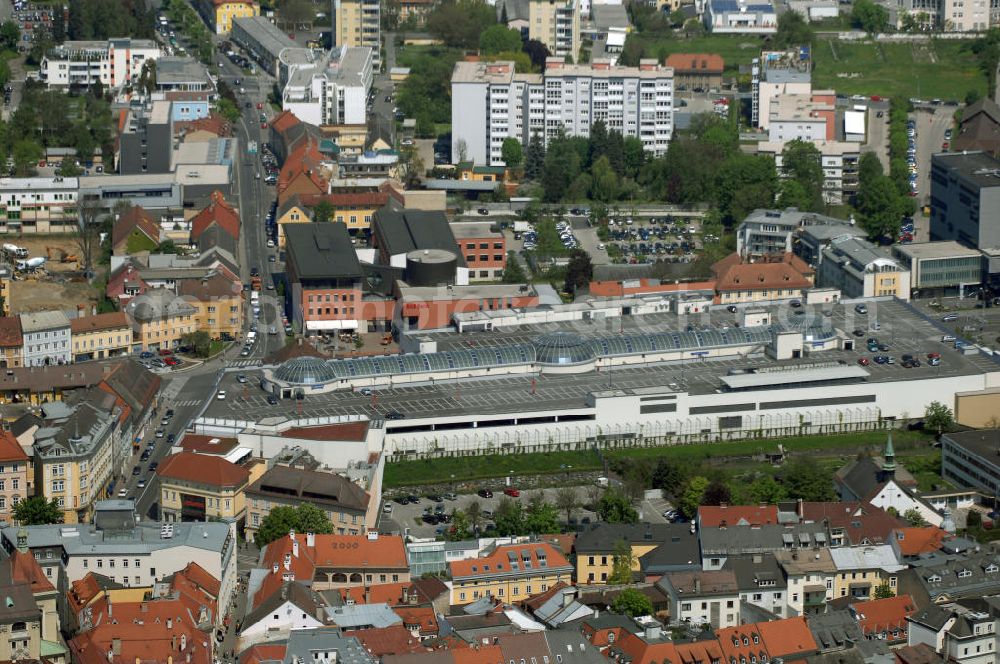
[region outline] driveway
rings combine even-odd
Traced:
[[[867,116],[867,141],[863,148],[864,152],[875,152],[879,159],[885,172],[889,172],[890,162],[888,151],[889,143],[888,121],[888,109],[870,107]],[[882,117],[878,117],[878,113],[882,113]]]

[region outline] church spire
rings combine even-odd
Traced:
[[[893,477],[896,469],[895,456],[891,431],[889,431],[884,453],[884,461],[882,469],[887,477],[887,479]]]

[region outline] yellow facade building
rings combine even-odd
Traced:
[[[286,240],[284,229],[285,224],[311,223],[312,217],[309,208],[305,206],[296,194],[287,198],[279,207],[276,216],[276,222],[278,229],[278,246],[284,248]]]
[[[245,489],[251,480],[251,472],[247,467],[233,464],[221,456],[184,451],[167,457],[157,470],[160,489],[160,501],[162,517],[167,521],[194,521],[217,520],[229,523],[243,523],[246,514]],[[265,464],[255,464],[253,468],[259,468],[257,475],[263,474]]]
[[[579,59],[581,41],[579,0],[528,0],[529,38],[544,43],[552,55],[561,59],[570,56],[575,63]]]
[[[890,544],[861,547],[838,547],[830,551],[836,570],[833,580],[833,598],[850,597],[862,600],[875,599],[875,590],[884,585],[889,589],[892,595],[896,595],[898,586],[898,573],[907,567],[897,562],[896,555]]]
[[[128,316],[123,312],[112,312],[70,319],[72,349],[74,361],[83,361],[95,359],[105,359],[129,354],[133,343],[133,331]]]
[[[571,583],[573,568],[562,554],[549,543],[526,543],[518,545],[501,546],[485,557],[450,562],[449,566],[453,583],[450,601],[451,605],[466,605],[484,597],[494,597],[505,603],[514,603],[548,590],[558,582]]]
[[[199,0],[198,5],[201,14],[208,25],[217,34],[227,34],[231,31],[234,18],[260,16],[260,7],[258,3],[250,0]]]
[[[153,289],[130,301],[125,310],[133,324],[133,337],[135,347],[143,351],[174,348],[180,345],[182,336],[198,329],[195,316],[199,310],[183,298],[164,288]]]
[[[689,567],[695,569],[694,562],[700,559],[698,537],[684,524],[618,524],[600,523],[578,534],[574,547],[576,554],[576,578],[578,584],[606,584],[613,575],[615,559],[628,547],[632,558],[631,571],[637,573],[643,569],[644,557],[655,552],[656,561],[653,565],[676,571]]]
[[[334,0],[334,12],[335,18],[333,36],[335,46],[370,47],[373,51],[374,64],[377,68],[380,63],[380,51],[381,47],[380,32],[381,27],[380,14],[380,0]]]
[[[178,283],[178,291],[195,310],[194,317],[196,329],[207,332],[212,339],[219,339],[225,336],[236,339],[241,334],[245,300],[243,296],[242,284],[231,276],[218,271],[201,279],[189,279]]]

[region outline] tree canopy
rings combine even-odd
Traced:
[[[483,30],[479,37],[479,48],[481,55],[493,55],[505,52],[516,52],[521,50],[522,46],[522,39],[519,31],[508,29],[505,25],[494,24]]]
[[[262,546],[288,534],[291,529],[298,533],[309,532],[320,534],[330,534],[333,530],[333,525],[322,510],[309,503],[301,503],[298,507],[284,506],[274,507],[262,521],[255,538],[257,545]]]
[[[778,16],[777,29],[774,39],[775,45],[779,48],[788,48],[796,46],[811,44],[813,37],[813,31],[805,17],[799,12],[792,10],[786,10]]]
[[[890,27],[889,12],[885,7],[870,0],[854,0],[851,16],[853,26],[862,30],[872,37],[876,35],[888,32]]]
[[[654,609],[651,599],[636,588],[626,588],[614,599],[611,605],[611,610],[617,613],[626,615],[633,617],[649,615],[653,614]]]
[[[428,32],[440,39],[448,46],[466,49],[474,49],[480,46],[480,36],[491,26],[496,24],[495,9],[482,0],[441,0],[427,16],[425,24]]]
[[[21,501],[14,508],[14,517],[21,525],[34,525],[57,524],[63,522],[63,512],[55,498],[49,500],[42,496],[35,496]]]

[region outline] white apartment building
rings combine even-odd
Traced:
[[[821,153],[822,166],[824,174],[823,193],[824,201],[829,204],[838,205],[848,201],[856,193],[858,186],[858,162],[860,158],[860,144],[853,142],[819,140],[811,141]],[[779,175],[782,170],[782,154],[786,141],[775,142],[769,141],[758,142],[758,153],[772,156],[775,160]]]
[[[770,119],[771,103],[780,96],[788,94],[811,94],[811,53],[809,45],[785,51],[763,51],[760,57],[753,60],[751,74],[752,103],[751,108],[751,124],[766,130]]]
[[[511,136],[526,146],[532,135],[540,133],[546,141],[563,130],[570,136],[588,136],[594,122],[602,120],[609,129],[640,139],[646,151],[656,155],[665,154],[673,131],[673,69],[656,64],[656,60],[641,60],[639,67],[618,67],[605,60],[598,60],[589,65],[570,65],[557,58],[549,58],[543,75],[514,73],[514,62],[458,62],[452,75],[452,161],[470,160],[482,165],[502,165],[502,143]]]
[[[831,140],[835,138],[835,91],[806,94],[787,94],[777,97],[770,105],[768,129],[768,137],[770,142],[781,142],[795,140],[812,141]]]
[[[77,203],[78,197],[78,178],[51,177],[17,178],[0,178],[0,235],[10,234],[14,235],[29,234],[74,233],[78,225]]]
[[[528,32],[529,39],[537,40],[546,45],[552,55],[563,60],[568,54],[574,61],[578,60],[581,45],[580,28],[580,9],[579,0],[528,0],[528,17],[529,21]]]
[[[159,46],[152,40],[126,38],[112,38],[107,41],[69,41],[52,49],[41,61],[39,69],[39,79],[51,86],[87,86],[99,82],[105,86],[120,88],[139,76],[146,61],[155,60],[161,55]]]
[[[374,60],[372,48],[341,46],[333,49],[313,63],[298,65],[290,65],[288,79],[282,94],[282,108],[291,112],[304,123],[315,125],[364,125],[366,121],[366,100],[372,85]]]
[[[28,367],[68,364],[72,362],[71,330],[69,318],[62,311],[45,311],[41,312],[20,314],[23,339],[23,366]]]

